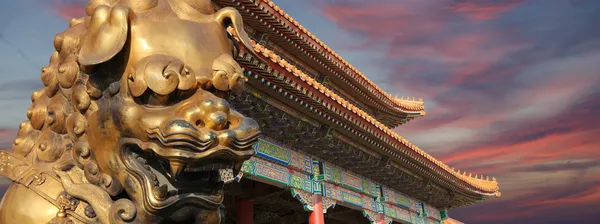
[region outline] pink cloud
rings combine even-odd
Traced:
[[[0,150],[2,150],[10,148],[15,137],[16,137],[17,131],[16,129],[4,129],[0,128]]]
[[[512,145],[502,144],[495,146],[483,147],[457,153],[452,153],[441,157],[442,160],[448,163],[460,164],[463,167],[473,166],[484,161],[497,160],[501,160],[509,158],[518,158],[518,165],[538,164],[543,162],[554,161],[559,161],[569,159],[576,159],[595,158],[600,159],[600,153],[595,146],[600,145],[600,140],[590,142],[586,142],[597,133],[587,131],[585,132],[580,132],[560,134],[553,134],[549,136],[531,141],[524,142]]]
[[[401,38],[406,40],[425,35],[432,35],[440,32],[444,27],[443,18],[443,14],[437,13],[432,13],[425,15],[422,12],[423,9],[429,9],[424,7],[424,3],[419,1],[405,1],[401,2],[381,2],[377,4],[370,2],[357,3],[323,4],[321,10],[326,17],[332,21],[338,24],[341,28],[352,31],[359,31],[366,35],[373,40],[378,40],[387,39],[392,35],[397,38]],[[434,10],[441,11],[443,8],[435,8]],[[414,25],[419,23],[419,27]]]
[[[600,120],[597,116],[600,110],[599,93],[593,93],[600,81],[597,72],[600,68],[597,62],[600,57],[597,50],[590,49],[586,54],[566,54],[570,46],[565,40],[548,41],[561,36],[560,31],[552,36],[533,35],[526,32],[535,27],[530,24],[492,24],[513,12],[527,1],[460,1],[452,4],[442,1],[382,1],[365,3],[343,0],[323,4],[321,11],[340,28],[362,37],[362,42],[348,49],[357,52],[375,52],[381,55],[372,61],[379,64],[388,76],[384,83],[392,89],[425,98],[428,115],[395,129],[402,135],[443,161],[459,169],[475,173],[497,175],[504,196],[457,212],[466,222],[527,223],[544,223],[551,218],[539,218],[539,214],[546,214],[565,223],[576,221],[599,220],[586,205],[600,199],[599,189],[595,187],[600,181],[588,177],[600,174],[599,151]],[[563,217],[556,215],[559,210],[574,217]],[[582,186],[573,194],[565,194],[573,191],[573,185]],[[564,204],[561,208],[549,205]]]
[[[68,21],[74,18],[78,18],[84,16],[85,16],[87,0],[51,0],[50,2],[51,6],[60,17]]]
[[[69,19],[81,17],[85,15],[85,8],[78,5],[66,5],[57,9],[58,14],[64,19],[67,20],[71,20]]]
[[[459,85],[466,81],[474,81],[483,82],[488,81],[490,76],[481,76],[509,54],[528,46],[527,42],[514,40],[510,42],[503,42],[502,36],[510,34],[511,30],[502,30],[480,29],[447,36],[448,31],[454,29],[456,22],[457,12],[448,10],[448,5],[441,1],[402,1],[370,3],[342,2],[323,4],[321,11],[325,16],[337,24],[340,28],[365,35],[367,39],[364,43],[351,47],[355,50],[362,51],[368,50],[377,51],[384,51],[386,59],[398,61],[409,60],[433,60],[433,66],[429,65],[402,64],[396,65],[389,77],[390,84],[400,84],[402,89],[411,92],[419,93],[419,97],[430,98],[443,93],[451,87]],[[424,78],[422,74],[435,72],[441,65],[449,71],[442,73],[430,78]],[[439,79],[442,85],[432,85],[431,79]],[[407,83],[411,85],[402,85]]]
[[[450,10],[461,13],[465,14],[469,18],[476,21],[480,21],[494,19],[498,17],[503,13],[508,11],[525,2],[525,0],[501,1],[483,1],[463,1],[456,4],[450,7]]]
[[[396,129],[404,136],[446,163],[472,173],[497,175],[504,196],[457,212],[471,222],[485,222],[512,223],[516,220],[536,220],[541,223],[550,219],[535,219],[541,214],[555,219],[564,214],[584,220],[591,210],[584,206],[600,200],[600,177],[599,165],[588,160],[600,160],[598,121],[597,112],[600,108],[586,92],[599,83],[597,79],[597,58],[586,55],[566,55],[570,49],[560,47],[556,52],[548,50],[556,46],[543,42],[556,36],[538,36],[532,38],[523,34],[523,30],[543,27],[517,27],[493,26],[489,24],[511,13],[526,1],[428,1],[416,0],[394,1],[341,1],[320,2],[323,15],[339,27],[361,38],[361,42],[349,49],[356,52],[377,52],[381,57],[375,59],[386,73],[384,80],[395,91],[404,91],[426,99],[427,116],[415,120]],[[83,16],[85,4],[63,0],[55,9],[65,19]],[[9,145],[13,138],[7,133],[6,141]]]

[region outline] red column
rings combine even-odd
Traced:
[[[250,200],[240,200],[236,202],[236,212],[237,224],[253,224],[253,202]]]
[[[382,213],[377,213],[376,218],[376,224],[385,224],[384,221],[384,214]]]
[[[313,210],[310,215],[309,220],[309,224],[324,224],[323,204],[322,203],[322,195],[318,194],[314,194],[313,197]]]

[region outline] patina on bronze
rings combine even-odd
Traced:
[[[42,69],[41,78],[45,87],[31,94],[32,105],[27,112],[28,120],[22,123],[11,153],[3,150],[0,154],[0,173],[14,181],[4,196],[0,210],[0,223],[12,224],[69,223],[219,223],[224,181],[240,172],[242,162],[253,156],[252,146],[260,133],[257,122],[231,109],[227,101],[219,97],[241,89],[246,80],[240,67],[234,59],[240,45],[226,31],[229,26],[248,51],[252,51],[250,40],[244,30],[240,14],[232,8],[225,8],[215,11],[208,0],[93,0],[88,3],[85,17],[72,20],[67,30],[57,35],[54,41],[55,53],[51,56],[49,65]]]

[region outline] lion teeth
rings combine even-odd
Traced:
[[[179,160],[175,160],[169,160],[169,162],[171,169],[171,173],[172,177],[175,177],[183,171],[185,164],[185,163]]]
[[[157,186],[159,185],[159,182],[157,176],[152,172],[151,171],[151,175],[154,185]]]
[[[147,162],[144,158],[140,157],[137,157],[136,159],[138,163],[142,164],[143,165],[147,164]]]
[[[154,187],[153,190],[154,196],[159,200],[163,200],[167,198],[168,194],[168,188],[166,184],[161,185],[163,186],[158,187]]]

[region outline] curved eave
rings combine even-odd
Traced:
[[[318,107],[326,110],[330,113],[343,118],[349,122],[357,125],[359,129],[365,130],[362,133],[352,129],[353,133],[379,148],[383,149],[396,158],[402,158],[401,154],[404,154],[419,164],[430,169],[443,179],[448,180],[450,185],[453,185],[467,194],[474,194],[489,197],[495,197],[499,195],[497,182],[493,179],[492,181],[486,180],[477,176],[473,177],[458,173],[440,161],[436,159],[405,139],[398,135],[390,129],[354,105],[348,102],[292,65],[280,58],[274,53],[260,45],[254,43],[254,51],[262,58],[260,59],[269,63],[263,66],[276,66],[288,76],[286,83],[289,83],[290,87],[303,94],[302,98],[310,98],[319,104]],[[374,141],[364,134],[369,134],[380,140]],[[385,143],[388,147],[383,146],[379,142]],[[252,57],[249,53],[244,57]]]
[[[401,113],[406,112],[408,106],[413,108],[414,104],[403,100],[399,100],[384,91],[355,68],[308,31],[301,25],[271,1],[263,0],[216,0],[217,3],[223,6],[231,6],[237,8],[245,17],[245,23],[251,24],[255,24],[255,26],[268,28],[269,32],[273,33],[275,38],[281,39],[289,45],[308,55],[313,60],[327,69],[344,83],[348,84],[351,89],[355,89],[357,94],[361,95],[365,98],[364,102],[372,105],[379,109],[388,113]],[[389,127],[393,128],[407,121],[401,121],[394,119],[391,123],[385,122]]]

